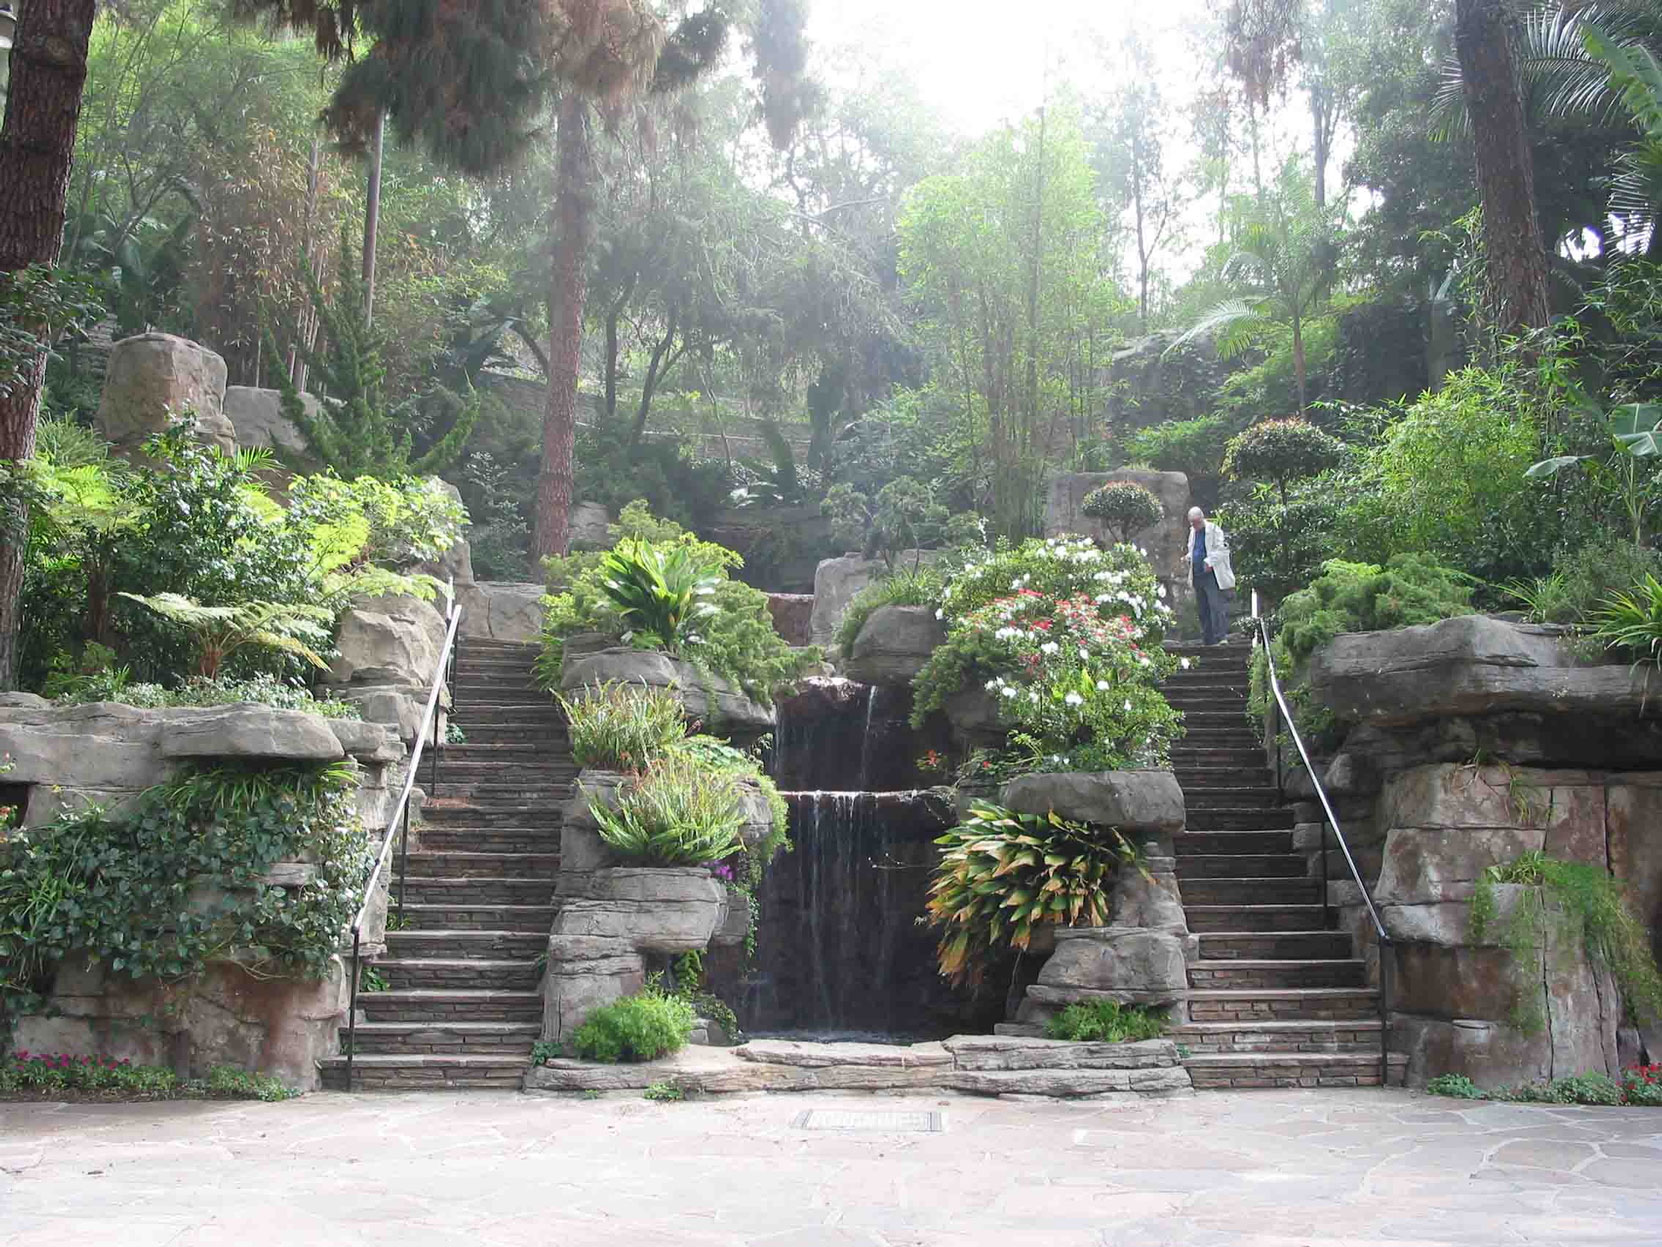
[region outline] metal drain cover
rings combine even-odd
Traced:
[[[816,1109],[802,1112],[792,1121],[793,1128],[820,1131],[914,1133],[940,1133],[944,1131],[944,1115],[938,1112],[924,1111],[886,1111],[866,1112]]]

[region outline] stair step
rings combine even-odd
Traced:
[[[1216,961],[1233,959],[1252,960],[1340,960],[1352,958],[1354,951],[1352,936],[1347,932],[1319,930],[1315,931],[1270,932],[1238,931],[1203,932],[1198,936],[1201,961]]]
[[[471,1090],[475,1089],[518,1090],[529,1065],[529,1057],[504,1054],[478,1055],[446,1055],[369,1055],[353,1058],[353,1091],[400,1090]],[[343,1056],[324,1059],[318,1063],[324,1089],[344,1089],[348,1058]]]
[[[527,804],[522,801],[485,803],[453,797],[428,797],[421,807],[421,818],[424,825],[522,827],[559,827],[562,822],[560,806],[565,797],[555,796],[539,804]]]
[[[1321,900],[1319,880],[1272,877],[1266,878],[1208,879],[1189,879],[1179,886],[1186,905],[1300,905],[1319,904]]]
[[[1274,786],[1241,787],[1204,784],[1184,787],[1188,810],[1203,809],[1262,809],[1280,806],[1285,799]]]
[[[1295,825],[1293,810],[1289,807],[1194,806],[1189,804],[1186,821],[1188,829],[1195,831],[1243,830],[1247,831],[1289,829]]]
[[[558,853],[561,842],[562,830],[554,827],[532,828],[448,828],[422,827],[418,833],[419,848],[424,852],[473,851],[512,854],[537,854]]]
[[[1173,746],[1171,754],[1175,767],[1202,770],[1220,769],[1269,770],[1262,748],[1251,743],[1233,747],[1180,743]]]
[[[1197,988],[1190,990],[1186,1001],[1191,1022],[1199,1023],[1216,1021],[1257,1022],[1285,1020],[1349,1020],[1378,1017],[1378,992],[1370,988],[1283,988],[1277,989]]]
[[[1364,986],[1366,979],[1366,965],[1362,960],[1342,959],[1301,960],[1286,959],[1268,960],[1238,958],[1214,961],[1194,961],[1188,965],[1189,983],[1195,989],[1355,988]]]
[[[382,958],[373,963],[394,990],[478,987],[523,991],[536,990],[541,976],[541,968],[535,961],[523,959],[427,958]]]
[[[551,749],[546,741],[488,743],[471,741],[461,744],[448,744],[442,749],[441,759],[446,762],[523,764],[529,762],[534,764],[540,761],[570,767],[576,767],[567,745],[557,750]]]
[[[369,1055],[483,1054],[529,1055],[533,1044],[541,1036],[541,1020],[512,1022],[494,1021],[441,1021],[359,1022],[352,1040],[357,1057]]]
[[[405,903],[402,915],[408,924],[405,931],[436,931],[499,930],[548,932],[557,908],[553,904],[535,905],[454,905]]]
[[[1249,831],[1185,832],[1174,837],[1175,850],[1178,857],[1206,854],[1282,854],[1294,851],[1292,833],[1287,830]]]
[[[399,959],[425,959],[532,960],[545,951],[548,944],[548,927],[519,931],[484,929],[405,929],[386,932],[388,956]]]
[[[1184,909],[1191,933],[1230,932],[1320,931],[1326,919],[1326,911],[1321,904],[1216,905],[1186,903]]]
[[[520,878],[541,878],[551,881],[558,870],[559,853],[520,854],[516,853],[458,851],[421,851],[409,853],[407,878],[445,878],[478,877],[507,879]]]
[[[1171,1029],[1167,1036],[1188,1048],[1191,1054],[1271,1052],[1282,1053],[1311,1052],[1368,1052],[1377,1055],[1382,1027],[1381,1021],[1374,1017],[1348,1020],[1296,1020],[1292,1021],[1188,1023]]]
[[[548,905],[553,899],[554,882],[552,878],[421,877],[412,876],[406,879],[404,900],[414,904],[475,907],[497,904],[530,905]]]
[[[1303,855],[1285,852],[1272,854],[1187,854],[1177,857],[1176,872],[1180,881],[1195,879],[1291,878],[1303,879],[1309,875],[1309,863]]]
[[[1254,725],[1247,715],[1244,700],[1239,706],[1232,708],[1197,708],[1183,710],[1182,706],[1174,707],[1183,711],[1185,726],[1190,730],[1185,739],[1191,739],[1197,730],[1220,730],[1228,732],[1243,732],[1249,735],[1254,731]]]
[[[391,990],[376,992],[359,991],[357,1008],[371,1021],[441,1023],[455,1021],[482,1022],[499,1021],[540,1023],[543,1009],[541,992],[534,990],[475,989],[433,989]]]
[[[1196,1089],[1226,1089],[1359,1086],[1380,1086],[1379,1053],[1373,1052],[1292,1053],[1198,1053],[1183,1061]],[[1391,1084],[1400,1086],[1407,1066],[1406,1054],[1390,1054],[1388,1067]]]

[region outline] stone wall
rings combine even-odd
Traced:
[[[339,720],[253,705],[145,710],[109,702],[58,708],[31,694],[0,694],[0,754],[9,754],[14,768],[5,779],[23,790],[25,825],[44,828],[61,812],[96,804],[119,812],[145,790],[174,776],[185,764],[231,761],[331,761],[350,756],[360,764],[359,812],[373,836],[384,832],[403,779],[404,748],[397,738],[373,723]],[[95,1053],[172,1066],[184,1076],[198,1076],[217,1063],[261,1070],[307,1090],[317,1085],[316,1059],[333,1053],[347,1007],[347,974],[338,954],[323,981],[258,978],[233,961],[214,962],[196,979],[173,985],[130,979],[74,958],[59,965],[45,1013],[18,1019],[12,1043],[32,1051]],[[384,946],[385,898],[383,889],[365,932],[365,955],[376,955]],[[310,867],[280,862],[268,881],[302,880]]]
[[[1306,672],[1312,697],[1337,719],[1338,747],[1317,765],[1394,945],[1391,1028],[1392,1047],[1409,1054],[1411,1082],[1454,1071],[1489,1086],[1596,1070],[1610,1073],[1648,1048],[1652,1060],[1662,1057],[1662,1029],[1624,1033],[1614,984],[1580,947],[1552,937],[1522,958],[1471,931],[1469,908],[1481,872],[1532,851],[1604,868],[1627,885],[1634,908],[1655,935],[1662,932],[1662,724],[1648,712],[1644,676],[1624,663],[1588,662],[1566,643],[1561,631],[1478,615],[1389,632],[1343,635],[1313,655]],[[1328,849],[1329,895],[1378,972],[1378,943],[1341,855]],[[1303,799],[1298,840],[1315,849],[1322,817],[1307,778],[1288,768],[1287,787]]]
[[[1192,500],[1188,477],[1180,472],[1123,469],[1105,473],[1058,473],[1051,478],[1045,509],[1044,535],[1079,534],[1104,542],[1110,540],[1105,524],[1082,513],[1083,500],[1090,491],[1110,481],[1128,481],[1147,487],[1159,500],[1165,514],[1159,522],[1133,535],[1132,542],[1146,551],[1157,578],[1166,588],[1174,610],[1193,596],[1189,578],[1184,575],[1179,562],[1189,546],[1190,532],[1186,517]]]

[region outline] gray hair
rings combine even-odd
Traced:
[[[1188,511],[1188,518],[1192,519],[1197,517],[1201,518],[1205,518],[1205,513],[1202,508],[1195,506]]]

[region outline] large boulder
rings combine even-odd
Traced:
[[[1651,695],[1644,670],[1624,664],[1591,664],[1578,657],[1558,629],[1471,615],[1398,630],[1343,634],[1313,654],[1309,664],[1310,691],[1342,721],[1392,725],[1518,710],[1561,719],[1571,716],[1639,718]]]
[[[542,627],[545,587],[536,583],[502,582],[463,583],[458,581],[456,589],[458,603],[463,612],[459,630],[461,636],[468,639],[487,639],[527,644],[537,641]]]
[[[602,550],[609,549],[613,543],[609,535],[610,517],[606,509],[602,504],[594,502],[578,502],[572,506],[568,519],[568,549],[572,552]]]
[[[881,606],[867,617],[842,665],[848,678],[867,684],[909,684],[927,662],[935,649],[946,640],[946,628],[929,606]]]
[[[1118,772],[1033,774],[1019,777],[1004,787],[1003,804],[1018,812],[1043,815],[1051,812],[1076,821],[1112,826],[1126,832],[1147,831],[1170,834],[1183,830],[1186,810],[1182,791],[1171,771],[1143,770]]]
[[[868,559],[854,553],[839,557],[823,560],[816,567],[814,578],[814,603],[810,620],[811,642],[817,645],[829,645],[833,640],[849,604],[856,594],[873,582],[887,576],[892,569],[880,559]],[[895,568],[910,568],[917,565],[932,565],[941,558],[942,551],[909,550],[896,555]]]
[[[232,424],[237,445],[242,448],[267,448],[290,457],[303,460],[307,458],[309,447],[299,429],[283,414],[281,390],[243,386],[228,386],[224,392],[223,408],[225,416]],[[323,404],[315,395],[304,393],[299,397],[307,414],[314,417]]]
[[[263,705],[245,704],[214,707],[171,716],[165,723],[159,741],[160,756],[171,759],[230,758],[288,759],[311,761],[333,761],[344,756],[343,744],[322,717],[298,711],[274,709]]]
[[[444,617],[433,604],[406,595],[362,600],[342,617],[336,644],[338,655],[331,668],[330,681],[336,684],[390,684],[424,689],[430,685],[447,634]]]
[[[222,357],[192,341],[164,333],[145,333],[115,343],[107,359],[105,381],[97,418],[101,434],[123,452],[137,450],[148,438],[165,430],[172,415],[189,409],[194,412],[196,437],[228,454],[237,448],[236,431],[223,409],[228,369]]]
[[[814,643],[812,633],[812,615],[815,599],[812,594],[769,593],[767,597],[770,616],[775,628],[786,643],[794,647],[805,647]]]
[[[661,652],[616,646],[585,653],[572,653],[568,645],[562,664],[560,687],[565,695],[579,697],[584,689],[593,688],[612,681],[675,690],[689,718],[702,724],[707,731],[747,734],[770,731],[776,722],[773,708],[759,704],[721,678],[707,677],[690,663]]]

